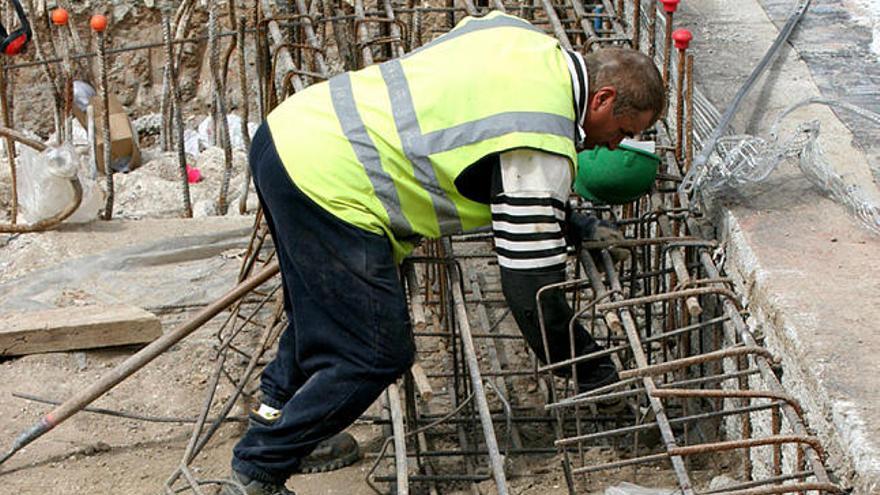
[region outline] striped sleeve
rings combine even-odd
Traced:
[[[502,267],[519,270],[546,269],[562,268],[566,261],[566,244],[563,228],[565,216],[565,202],[569,194],[571,181],[571,169],[567,158],[539,151],[522,149],[501,153],[491,202],[492,224],[499,263]]]

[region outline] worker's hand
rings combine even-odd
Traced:
[[[624,236],[613,222],[603,220],[578,212],[571,212],[567,221],[567,238],[572,245],[579,249],[582,242],[589,241],[610,242],[623,240]],[[622,248],[617,248],[612,246],[608,248],[615,263],[629,258],[629,250]],[[596,261],[598,267],[602,267],[601,259],[599,255],[599,250],[591,250],[590,254]]]
[[[591,240],[603,242],[614,242],[624,240],[624,236],[617,226],[610,222],[600,220],[596,230],[595,236]],[[607,248],[615,264],[628,259],[630,255],[629,249],[614,247],[613,245]]]

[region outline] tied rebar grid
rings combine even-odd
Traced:
[[[381,415],[361,419],[387,428],[387,441],[367,456],[371,463],[367,481],[379,494],[393,485],[398,493],[443,493],[462,488],[479,494],[480,483],[493,480],[492,491],[508,494],[507,478],[529,473],[528,462],[514,462],[523,456],[558,456],[571,494],[596,485],[590,473],[631,468],[630,481],[656,482],[654,466],[665,465],[683,493],[741,493],[840,492],[829,480],[818,441],[807,433],[798,403],[783,391],[776,376],[773,357],[758,345],[745,322],[740,300],[713,262],[714,244],[697,237],[699,217],[673,188],[683,173],[680,157],[692,157],[693,135],[666,145],[665,167],[657,194],[622,208],[588,208],[625,226],[628,239],[618,246],[630,250],[630,260],[616,265],[603,245],[589,244],[572,261],[573,279],[561,288],[569,291],[580,322],[603,343],[621,371],[621,382],[587,393],[577,394],[575,364],[591,357],[574,355],[562,362],[539,364],[515,329],[500,293],[489,235],[460,236],[427,243],[401,267],[408,293],[419,358],[409,374],[386,393]],[[671,92],[682,92],[683,77],[669,51],[655,46],[672,24],[664,24],[659,2],[572,2],[474,3],[469,0],[430,6],[414,2],[291,2],[291,10],[275,11],[268,0],[259,0],[256,13],[259,108],[263,116],[287,96],[338,73],[399,56],[450,30],[464,15],[481,15],[494,8],[522,16],[557,37],[563,46],[585,51],[606,45],[637,45],[666,67]],[[202,415],[180,463],[166,484],[167,494],[189,489],[200,494],[202,485],[219,481],[197,479],[192,464],[241,394],[250,397],[257,391],[254,379],[285,323],[276,287],[250,297],[248,309],[237,303],[218,335],[217,366]],[[652,132],[668,144],[679,128],[711,128],[718,113],[703,100],[688,98],[686,112],[675,109]],[[242,277],[271,257],[265,226],[258,217]],[[708,471],[738,477],[738,485],[708,492],[706,480],[691,473]],[[215,403],[220,383],[234,390],[222,404]],[[208,412],[220,410],[217,421],[208,425]],[[575,380],[556,376],[567,367]],[[718,453],[746,451],[745,455],[724,457]],[[760,460],[764,448],[771,462]]]

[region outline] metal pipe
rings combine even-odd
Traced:
[[[696,158],[692,168],[688,172],[680,187],[680,191],[689,194],[693,193],[695,174],[707,165],[709,157],[714,150],[718,141],[727,128],[745,97],[772,60],[779,49],[787,40],[808,9],[812,0],[799,0],[795,8],[773,43],[745,82],[740,88],[723,114]]]
[[[489,458],[498,495],[506,495],[508,491],[503,460],[499,452],[491,416],[487,402],[476,352],[470,331],[470,326],[462,288],[462,275],[457,267],[450,266],[447,272],[449,277],[457,322],[471,384],[480,418],[484,437],[489,454]],[[450,241],[444,238],[443,242],[447,251],[451,251]]]
[[[389,407],[391,414],[396,472],[397,472],[396,481],[397,494],[402,495],[408,495],[409,491],[408,472],[408,462],[407,462],[404,424],[402,407],[401,406],[398,386],[392,383],[386,390]]]

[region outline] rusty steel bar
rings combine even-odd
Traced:
[[[683,173],[687,174],[692,166],[694,149],[694,82],[693,78],[694,64],[694,59],[693,55],[688,55],[686,61],[686,74],[685,78],[687,83],[686,90],[686,107],[685,140],[685,159]]]
[[[773,452],[773,471],[774,476],[780,476],[782,473],[782,450],[780,445],[774,445]],[[779,435],[781,432],[781,415],[778,406],[771,409],[771,435]]]
[[[739,298],[734,292],[727,288],[709,287],[699,287],[701,288],[687,289],[672,292],[633,298],[607,303],[600,304],[596,309],[600,311],[608,311],[633,306],[664,301],[672,299],[686,298],[690,296],[713,295],[723,296],[734,304],[740,311],[742,310]]]
[[[11,186],[10,222],[13,226],[17,223],[18,209],[18,200],[17,177],[15,147],[15,143],[12,137],[6,136],[5,143],[8,165],[10,170]],[[12,128],[12,117],[9,105],[9,95],[8,78],[6,68],[6,60],[5,57],[0,61],[0,113],[2,113],[2,124],[7,128]]]
[[[626,387],[638,381],[638,377],[628,377],[610,385],[584,393],[578,394],[567,399],[545,405],[545,410],[551,410],[569,407],[579,404],[585,404],[594,403],[629,397],[640,396],[646,393],[645,388],[636,388],[615,392],[607,392],[614,389]],[[713,375],[701,378],[689,379],[665,383],[658,386],[659,390],[677,387],[708,384],[731,379],[747,377],[758,373],[757,371],[746,370],[720,375]],[[689,397],[689,394],[682,394],[681,397]],[[671,424],[675,420],[670,420]]]
[[[659,399],[651,394],[657,389],[652,376],[642,377],[643,385],[648,393],[648,399],[657,420],[663,441],[667,450],[676,446],[675,436],[671,429],[665,410]],[[644,368],[648,366],[647,358],[642,348],[636,323],[629,310],[624,305],[619,312],[623,329],[631,344],[634,359],[639,368]],[[597,297],[601,297],[609,291],[605,288],[598,270],[591,256],[582,252],[579,259],[592,283]],[[671,462],[683,495],[693,495],[693,490],[688,472],[680,455],[668,457]],[[603,251],[602,255],[604,268],[610,282],[610,290],[619,294],[611,297],[621,299],[622,288],[617,277],[611,258],[607,251]],[[571,472],[587,472],[581,468]],[[604,311],[598,308],[603,305],[597,305],[597,310]],[[667,458],[665,453],[662,458]]]
[[[775,483],[782,483],[782,482],[806,478],[814,475],[814,473],[807,471],[799,471],[790,474],[770,477],[763,480],[740,483],[734,485],[730,485],[712,490],[701,492],[701,495],[710,495],[718,493],[726,493],[731,491],[742,490],[758,487],[768,484]]]
[[[222,179],[217,201],[217,212],[224,216],[228,210],[227,196],[232,173],[233,161],[232,151],[226,106],[226,95],[224,83],[220,71],[220,50],[219,41],[216,35],[218,22],[216,9],[210,7],[208,24],[209,42],[209,72],[211,73],[214,104],[213,108],[215,136],[215,145],[219,142],[224,152],[224,166]],[[247,132],[245,122],[243,131]]]
[[[664,237],[639,238],[631,239],[616,240],[600,241],[586,241],[581,244],[581,248],[586,250],[601,249],[612,247],[641,247],[650,245],[667,244],[676,241],[702,241],[701,239],[690,236],[683,236],[675,237],[668,236]]]
[[[770,495],[790,493],[812,491],[831,493],[846,493],[838,486],[829,482],[805,482],[799,483],[762,488],[728,491],[722,492],[726,495]]]
[[[192,218],[193,214],[191,197],[186,166],[186,158],[184,136],[184,127],[182,113],[182,99],[180,91],[178,75],[174,62],[173,49],[171,42],[171,30],[170,21],[167,15],[163,15],[163,37],[165,41],[165,54],[170,92],[169,98],[172,111],[172,118],[176,144],[179,174],[181,186],[181,196],[185,218]]]
[[[670,84],[669,79],[669,74],[671,62],[672,35],[674,8],[671,10],[664,8],[665,21],[664,30],[663,60],[662,69],[662,76],[666,89],[666,93],[668,96]]]
[[[690,446],[669,448],[667,452],[584,467],[573,470],[576,474],[584,474],[592,472],[608,470],[634,465],[655,462],[672,458],[686,456],[738,449],[746,449],[758,446],[773,445],[779,443],[800,443],[809,445],[813,447],[819,445],[819,440],[815,437],[791,435],[782,435],[780,436],[710,443]],[[834,493],[840,493],[840,489],[831,483],[823,482],[812,486],[833,487],[832,489],[821,488]],[[746,490],[738,493],[788,493],[788,491],[779,491],[759,492]],[[797,485],[786,485],[796,488],[790,491],[804,490],[804,488]],[[773,487],[773,489],[787,488],[785,485]]]
[[[627,378],[647,376],[664,374],[671,371],[728,357],[739,356],[759,355],[763,356],[769,360],[773,359],[772,354],[765,348],[758,346],[746,346],[742,347],[733,347],[722,349],[704,354],[700,354],[677,359],[650,366],[629,370],[621,371],[621,378]]]
[[[785,443],[801,443],[809,445],[818,452],[823,452],[822,447],[817,437],[811,436],[787,435],[774,436],[759,438],[753,438],[694,445],[674,447],[668,451],[669,455],[675,455],[686,456],[706,453],[748,448]]]
[[[462,275],[456,265],[448,270],[452,297],[459,331],[471,384],[473,390],[483,432],[484,439],[488,450],[490,463],[498,495],[506,495],[508,490],[503,461],[499,452],[492,421],[486,397],[476,352],[471,334],[462,286]],[[451,252],[450,240],[444,239],[445,251]]]
[[[734,304],[729,300],[724,300],[722,304],[724,312],[731,317],[731,321],[734,325],[738,334],[746,345],[756,345],[755,340]],[[785,393],[774,372],[769,361],[759,356],[755,361],[767,386],[774,392]],[[794,408],[787,404],[782,410],[792,431],[800,436],[809,434],[798,413]],[[822,460],[815,451],[809,450],[807,460],[810,464],[811,469],[816,473],[817,480],[821,483],[830,483],[829,477]],[[698,254],[703,267],[710,278],[720,278],[721,276],[710,254],[702,251]],[[686,207],[689,201],[685,194],[678,193],[682,200],[682,205]],[[697,228],[694,219],[688,218],[688,225],[692,230]]]
[[[798,402],[788,394],[774,391],[752,390],[705,389],[658,389],[652,393],[658,397],[698,397],[721,398],[762,398],[775,399],[784,402],[788,405],[793,408],[799,417],[803,418],[803,411]]]
[[[651,429],[657,427],[656,420],[648,423],[642,423],[637,425],[618,428],[574,437],[570,437],[555,441],[554,444],[558,446],[565,446],[611,436],[616,436],[628,434]],[[775,403],[769,404],[762,404],[731,409],[708,413],[697,414],[689,416],[670,419],[670,424],[679,424],[687,422],[716,417],[764,411],[773,408]]]
[[[237,21],[238,71],[242,111],[242,128],[245,150],[249,153],[251,146],[251,140],[249,128],[250,114],[250,91],[247,74],[246,65],[246,21],[245,17],[240,17]],[[249,193],[251,178],[251,171],[249,166],[245,166],[243,183],[239,197],[239,213],[244,215],[247,211],[247,200]]]
[[[641,0],[633,0],[632,41],[632,48],[636,50],[640,50],[641,40]]]
[[[684,104],[685,82],[686,58],[686,45],[682,48],[678,48],[680,40],[676,41],[678,57],[678,60],[676,65],[677,83],[675,91],[676,101],[676,106],[675,127],[676,131],[675,156],[677,162],[681,163],[684,157],[683,149],[684,139]]]
[[[564,367],[581,362],[604,356],[626,351],[630,349],[630,345],[620,345],[587,354],[541,366],[536,370],[539,372],[545,372]],[[728,317],[720,317],[703,322],[682,327],[675,330],[644,339],[642,341],[643,346],[675,337],[694,331],[701,330],[706,326],[725,321],[727,321]],[[575,314],[575,318],[579,316],[579,314]]]
[[[2,136],[6,139],[18,142],[34,149],[38,152],[43,152],[48,146],[42,142],[31,138],[20,131],[7,127],[0,127],[0,136]]]
[[[114,196],[114,184],[112,164],[110,119],[109,98],[108,60],[106,50],[106,36],[104,31],[97,32],[98,71],[100,82],[100,95],[102,103],[101,120],[101,132],[103,144],[102,152],[107,196],[102,214],[102,219],[109,220],[113,218]],[[65,113],[65,122],[69,117]]]

